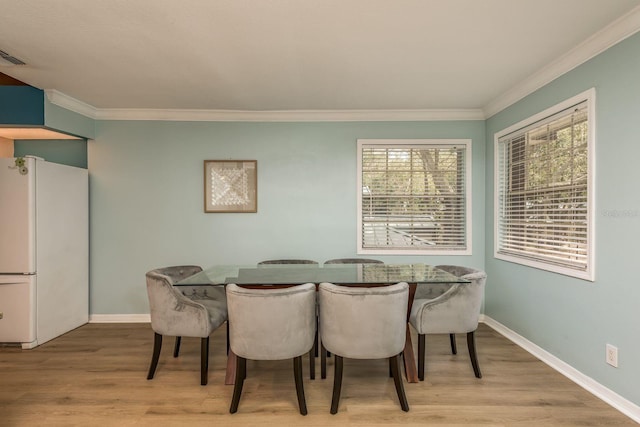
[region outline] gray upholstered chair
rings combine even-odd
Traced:
[[[272,260],[265,260],[258,263],[258,265],[282,264],[313,264],[317,265],[319,263],[317,262],[312,260],[300,259],[274,259]]]
[[[193,266],[176,266],[156,269],[146,273],[147,290],[150,308],[151,326],[154,332],[154,346],[152,359],[147,378],[152,380],[156,370],[162,345],[162,339],[164,335],[176,337],[174,352],[174,357],[178,357],[181,337],[201,337],[201,384],[206,386],[208,378],[209,335],[227,320],[226,298],[215,299],[210,296],[195,300],[187,297],[179,290],[173,286],[174,280],[179,280],[201,271],[201,267]]]
[[[273,259],[269,260],[265,260],[258,263],[258,267],[266,265],[273,265],[294,264],[319,265],[318,261],[303,259]],[[317,332],[314,341],[314,354],[317,358],[318,354],[318,343]],[[315,376],[315,373],[312,369],[311,376],[312,380]],[[324,375],[326,368],[323,372],[323,378],[325,377]],[[311,360],[310,364],[314,362]],[[316,324],[317,326],[317,319]]]
[[[175,288],[190,299],[201,303],[206,306],[210,305],[214,308],[218,305],[220,301],[226,301],[226,296],[224,286],[197,286],[180,286]],[[164,273],[171,278],[173,284],[203,271],[200,266],[190,265],[184,265],[182,266],[167,267],[162,269]],[[181,343],[181,336],[175,337],[174,353],[174,357],[178,357]],[[227,341],[227,352],[229,348],[228,341]],[[227,336],[228,334],[228,323],[227,325]]]
[[[404,390],[399,368],[399,356],[404,349],[406,337],[406,313],[408,301],[409,287],[407,283],[399,283],[394,285],[368,288],[340,286],[322,282],[319,286],[320,336],[325,348],[334,354],[335,358],[334,382],[331,413],[337,413],[340,399],[343,371],[343,358],[360,359],[377,359],[388,358],[398,397],[403,411],[408,411],[409,407]]]
[[[234,391],[230,408],[231,414],[237,411],[246,374],[246,360],[276,360],[293,359],[294,376],[300,413],[305,416],[307,412],[302,375],[302,355],[312,352],[316,327],[315,317],[316,297],[316,286],[310,283],[285,288],[273,289],[247,289],[231,284],[226,287],[229,316],[230,348],[237,357],[237,364]]]
[[[376,259],[362,258],[338,258],[336,259],[331,259],[324,262],[325,265],[340,264],[384,264],[384,262]],[[321,344],[319,345],[318,339],[316,339],[315,348],[315,353],[317,358],[318,352],[321,351],[321,378],[326,378],[326,362],[327,356],[330,356],[330,354],[323,350],[325,349],[320,350]]]
[[[384,262],[379,260],[374,259],[362,258],[339,258],[337,259],[331,259],[324,262],[324,264],[384,264]]]
[[[436,267],[471,281],[470,283],[461,283],[449,285],[445,293],[431,299],[414,299],[410,316],[410,324],[416,329],[419,338],[418,359],[418,374],[420,380],[424,380],[425,364],[425,334],[449,334],[451,343],[452,353],[456,354],[455,333],[466,333],[469,354],[474,373],[477,378],[482,377],[477,358],[475,340],[475,332],[477,328],[486,279],[486,275],[484,271],[458,266],[442,265]]]

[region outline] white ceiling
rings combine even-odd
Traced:
[[[23,66],[0,67],[1,72],[38,88],[52,89],[99,110],[128,109],[264,111],[291,110],[491,110],[526,81],[530,84],[552,66],[561,67],[571,53],[593,40],[593,36],[608,31],[609,37],[625,38],[637,28],[618,34],[610,29],[640,13],[639,0],[183,0],[0,0],[0,48],[27,63]]]

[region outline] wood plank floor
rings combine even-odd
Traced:
[[[247,378],[237,415],[228,413],[233,387],[224,385],[225,367],[225,327],[215,331],[211,341],[209,385],[199,386],[199,339],[183,339],[181,355],[176,360],[172,356],[173,339],[166,339],[155,379],[145,380],[152,349],[152,332],[148,324],[88,324],[33,350],[6,347],[0,348],[0,426],[189,426],[208,425],[231,426],[603,426],[636,426],[635,422],[573,383],[485,325],[479,325],[477,344],[483,379],[475,379],[468,357],[464,336],[458,336],[458,356],[450,355],[448,336],[427,337],[427,380],[418,384],[404,384],[411,410],[407,413],[400,411],[392,379],[388,377],[388,364],[384,361],[346,361],[342,397],[338,415],[329,414],[332,390],[333,362],[330,358],[327,379],[319,380],[319,359],[317,363],[317,380],[308,380],[308,364],[304,364],[305,386],[309,415],[304,417],[298,414],[291,362],[249,362]]]

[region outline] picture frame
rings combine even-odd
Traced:
[[[257,213],[257,160],[204,160],[204,213]]]

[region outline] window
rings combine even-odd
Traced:
[[[467,255],[471,253],[470,198],[471,140],[358,140],[358,254],[454,254]]]
[[[594,101],[596,92],[589,90],[495,135],[496,150],[495,199],[496,206],[495,243],[495,257],[501,259],[593,281],[593,170]]]

